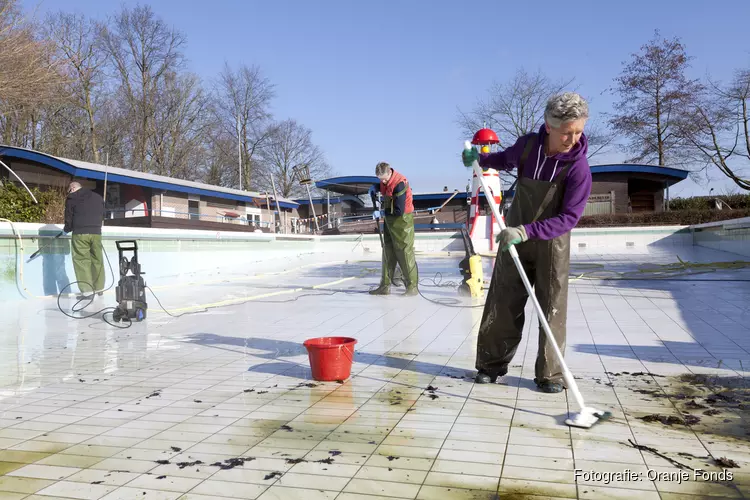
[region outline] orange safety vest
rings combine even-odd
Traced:
[[[406,198],[404,214],[412,213],[414,210],[412,192],[406,177],[393,169],[392,170],[392,174],[387,183],[380,181],[380,191],[384,198],[383,205],[383,209],[387,215],[392,215],[394,211],[394,198],[401,195],[406,194]],[[394,188],[403,181],[405,185],[404,190],[394,193]]]

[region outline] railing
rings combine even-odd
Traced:
[[[105,219],[109,220],[116,219],[123,219],[143,217],[158,217],[223,223],[254,226],[261,228],[268,228],[272,227],[271,222],[259,220],[259,214],[239,214],[236,212],[227,211],[227,213],[236,215],[217,214],[213,215],[190,212],[180,212],[173,210],[160,210],[156,209],[148,210],[141,208],[131,210],[125,209],[107,209],[105,213]]]
[[[228,215],[220,213],[212,215],[192,212],[179,212],[172,209],[166,210],[136,208],[138,209],[107,209],[104,219],[122,221],[126,219],[148,217],[157,217],[196,221],[248,226],[268,230],[272,232],[291,234],[315,234],[315,221],[311,218],[292,217],[287,215],[282,217],[282,222],[274,222],[259,220],[259,214],[242,214],[228,210],[226,212],[233,215]],[[372,215],[362,216],[357,215],[344,217],[338,216],[335,220],[327,221],[328,215],[319,216],[319,223],[321,231],[336,228],[343,222],[350,220],[367,220],[372,221]],[[267,213],[263,216],[268,217]]]
[[[427,211],[424,210],[420,211],[415,211],[415,230],[422,231],[454,231],[459,230],[466,225],[465,211],[449,211],[436,214],[427,213]],[[376,221],[372,217],[372,215],[356,215],[358,216],[341,217],[338,221],[336,228],[340,233],[373,233],[377,231]],[[383,223],[381,219],[381,228]]]
[[[105,218],[112,221],[117,220],[120,225],[131,225],[124,222],[128,219],[135,219],[149,217],[159,217],[165,219],[176,219],[246,226],[273,232],[291,234],[316,234],[315,221],[311,218],[301,218],[283,217],[285,224],[259,220],[257,214],[240,214],[236,212],[227,211],[230,215],[220,213],[211,215],[192,212],[180,212],[173,210],[165,210],[136,208],[138,209],[107,209]],[[319,222],[321,232],[328,230],[336,229],[342,232],[376,232],[376,225],[371,213],[337,216],[328,222],[326,214]],[[465,220],[460,221],[452,211],[441,212],[435,216],[425,210],[415,211],[415,230],[447,230],[458,229],[465,224]],[[132,226],[144,225],[138,223],[134,220]],[[438,222],[433,221],[437,218]]]

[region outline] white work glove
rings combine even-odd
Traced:
[[[502,251],[506,251],[513,245],[517,245],[527,241],[528,237],[524,226],[519,226],[517,227],[509,227],[499,233],[496,237],[496,243],[498,243]]]
[[[381,211],[375,210],[377,211],[373,211],[373,220],[378,219],[383,217],[383,215],[382,211]]]

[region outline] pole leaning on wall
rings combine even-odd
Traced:
[[[320,232],[320,229],[317,217],[315,211],[310,189],[309,185],[313,182],[311,178],[308,165],[304,164],[299,164],[293,168],[293,178],[297,179],[301,185],[305,186],[307,190],[310,207],[317,232]]]
[[[279,225],[281,226],[282,224],[282,215],[278,198],[278,196],[273,175],[271,175],[271,179],[273,192],[274,194],[274,198],[276,202],[277,209],[279,216]],[[274,218],[274,224],[275,222],[275,216]],[[284,228],[281,228],[282,232]]]

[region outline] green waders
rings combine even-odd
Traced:
[[[524,308],[528,299],[528,294],[509,252],[499,249],[478,334],[476,369],[493,377],[505,375],[522,338],[525,316]],[[530,240],[515,246],[522,264],[561,352],[565,351],[568,287],[570,260],[570,232],[550,240]],[[559,214],[564,194],[562,183],[571,165],[566,165],[552,182],[525,178],[519,170],[517,188],[506,222],[508,227],[523,225],[553,217]],[[562,369],[540,325],[539,330],[539,346],[535,367],[535,379],[537,383],[559,383],[564,385]],[[530,140],[518,166],[520,171],[528,154]]]
[[[104,287],[105,277],[102,254],[102,242],[101,235],[95,234],[72,234],[72,259],[78,287],[81,293],[87,294],[93,291],[101,291]]]
[[[409,213],[402,216],[385,216],[383,239],[382,273],[380,286],[377,290],[386,290],[391,284],[398,264],[408,293],[412,293],[417,290],[418,282],[418,274],[414,249],[415,230],[413,213]]]

